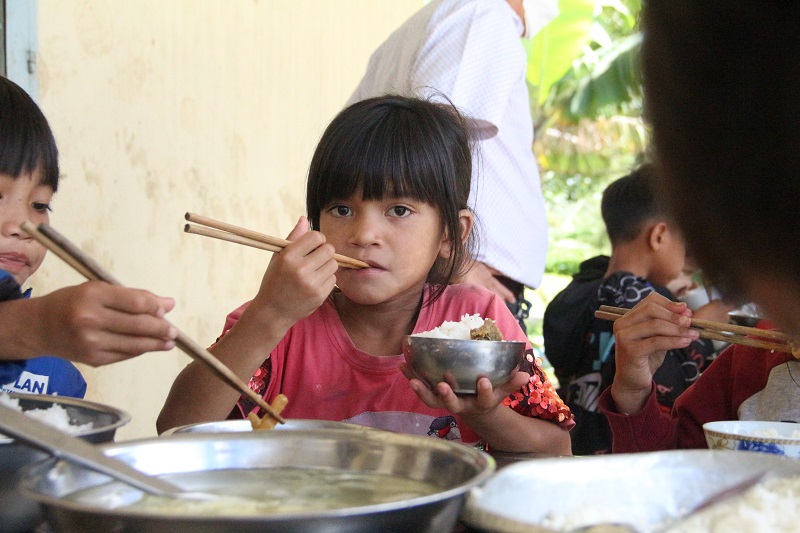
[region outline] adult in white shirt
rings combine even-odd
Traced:
[[[483,286],[502,296],[522,324],[530,304],[524,300],[524,287],[537,288],[543,275],[548,238],[547,222],[538,169],[532,150],[533,130],[526,79],[527,58],[520,37],[532,35],[557,14],[556,2],[552,0],[525,1],[521,0],[433,0],[400,26],[371,56],[366,73],[347,104],[388,93],[440,98],[443,94],[459,109],[474,120],[480,129],[478,146],[473,159],[473,178],[470,204],[477,217],[480,244],[476,263],[460,281]]]

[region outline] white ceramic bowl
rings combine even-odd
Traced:
[[[724,449],[763,452],[795,458],[800,458],[800,424],[787,422],[757,421],[720,421],[705,423],[703,427],[709,449]]]
[[[709,303],[708,293],[705,288],[701,286],[691,290],[684,294],[679,300],[685,302],[690,309],[695,310]],[[712,299],[721,299],[721,293],[716,289],[712,287]]]

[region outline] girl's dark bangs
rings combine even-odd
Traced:
[[[347,198],[360,189],[364,200],[380,200],[386,197],[407,197],[425,201],[431,200],[431,187],[426,178],[430,178],[430,162],[418,152],[422,142],[415,142],[414,134],[397,119],[403,113],[395,113],[388,116],[381,122],[363,133],[344,140],[341,147],[332,150],[336,155],[326,172],[331,178],[326,180],[324,193],[328,201]]]

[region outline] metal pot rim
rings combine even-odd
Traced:
[[[209,442],[269,439],[287,440],[319,438],[321,434],[326,437],[347,439],[358,435],[358,439],[423,447],[453,453],[466,462],[475,464],[475,475],[453,487],[430,495],[385,503],[319,511],[310,511],[252,516],[225,515],[222,519],[231,524],[286,520],[340,518],[356,515],[374,514],[402,510],[434,504],[467,494],[473,487],[483,484],[495,471],[495,460],[484,452],[466,445],[433,438],[376,430],[365,432],[355,432],[351,429],[316,429],[279,432],[225,433],[182,433],[101,445],[106,452],[120,452],[131,447],[144,446],[158,446],[167,443],[194,442]],[[78,512],[88,512],[94,515],[119,519],[149,519],[161,521],[204,522],[216,517],[160,513],[122,508],[104,509],[41,493],[34,488],[37,480],[51,472],[60,460],[51,458],[24,468],[20,490],[28,497],[45,505]]]

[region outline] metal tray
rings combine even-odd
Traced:
[[[471,491],[462,519],[467,524],[482,531],[494,533],[547,533],[567,530],[590,525],[615,523],[630,524],[640,533],[647,533],[680,518],[697,503],[709,496],[761,472],[770,472],[774,477],[800,476],[800,461],[763,453],[720,450],[678,450],[659,452],[566,458],[538,459],[520,462],[501,469],[486,484]],[[547,518],[565,517],[563,528],[545,527]]]
[[[108,509],[95,505],[70,501],[67,496],[79,490],[110,483],[108,477],[68,463],[49,460],[29,468],[22,486],[24,492],[41,503],[49,525],[55,533],[97,531],[151,533],[219,533],[232,532],[331,533],[389,531],[428,532],[434,533],[450,531],[456,524],[469,490],[483,482],[493,473],[496,464],[490,456],[474,448],[435,438],[401,434],[378,430],[320,429],[310,430],[233,433],[187,433],[103,446],[106,453],[124,461],[151,475],[238,469],[258,469],[287,467],[330,468],[404,476],[436,485],[440,490],[434,494],[393,502],[321,511],[294,512],[256,516],[195,516],[175,512],[159,513],[120,508]],[[203,491],[202,485],[192,489]]]

